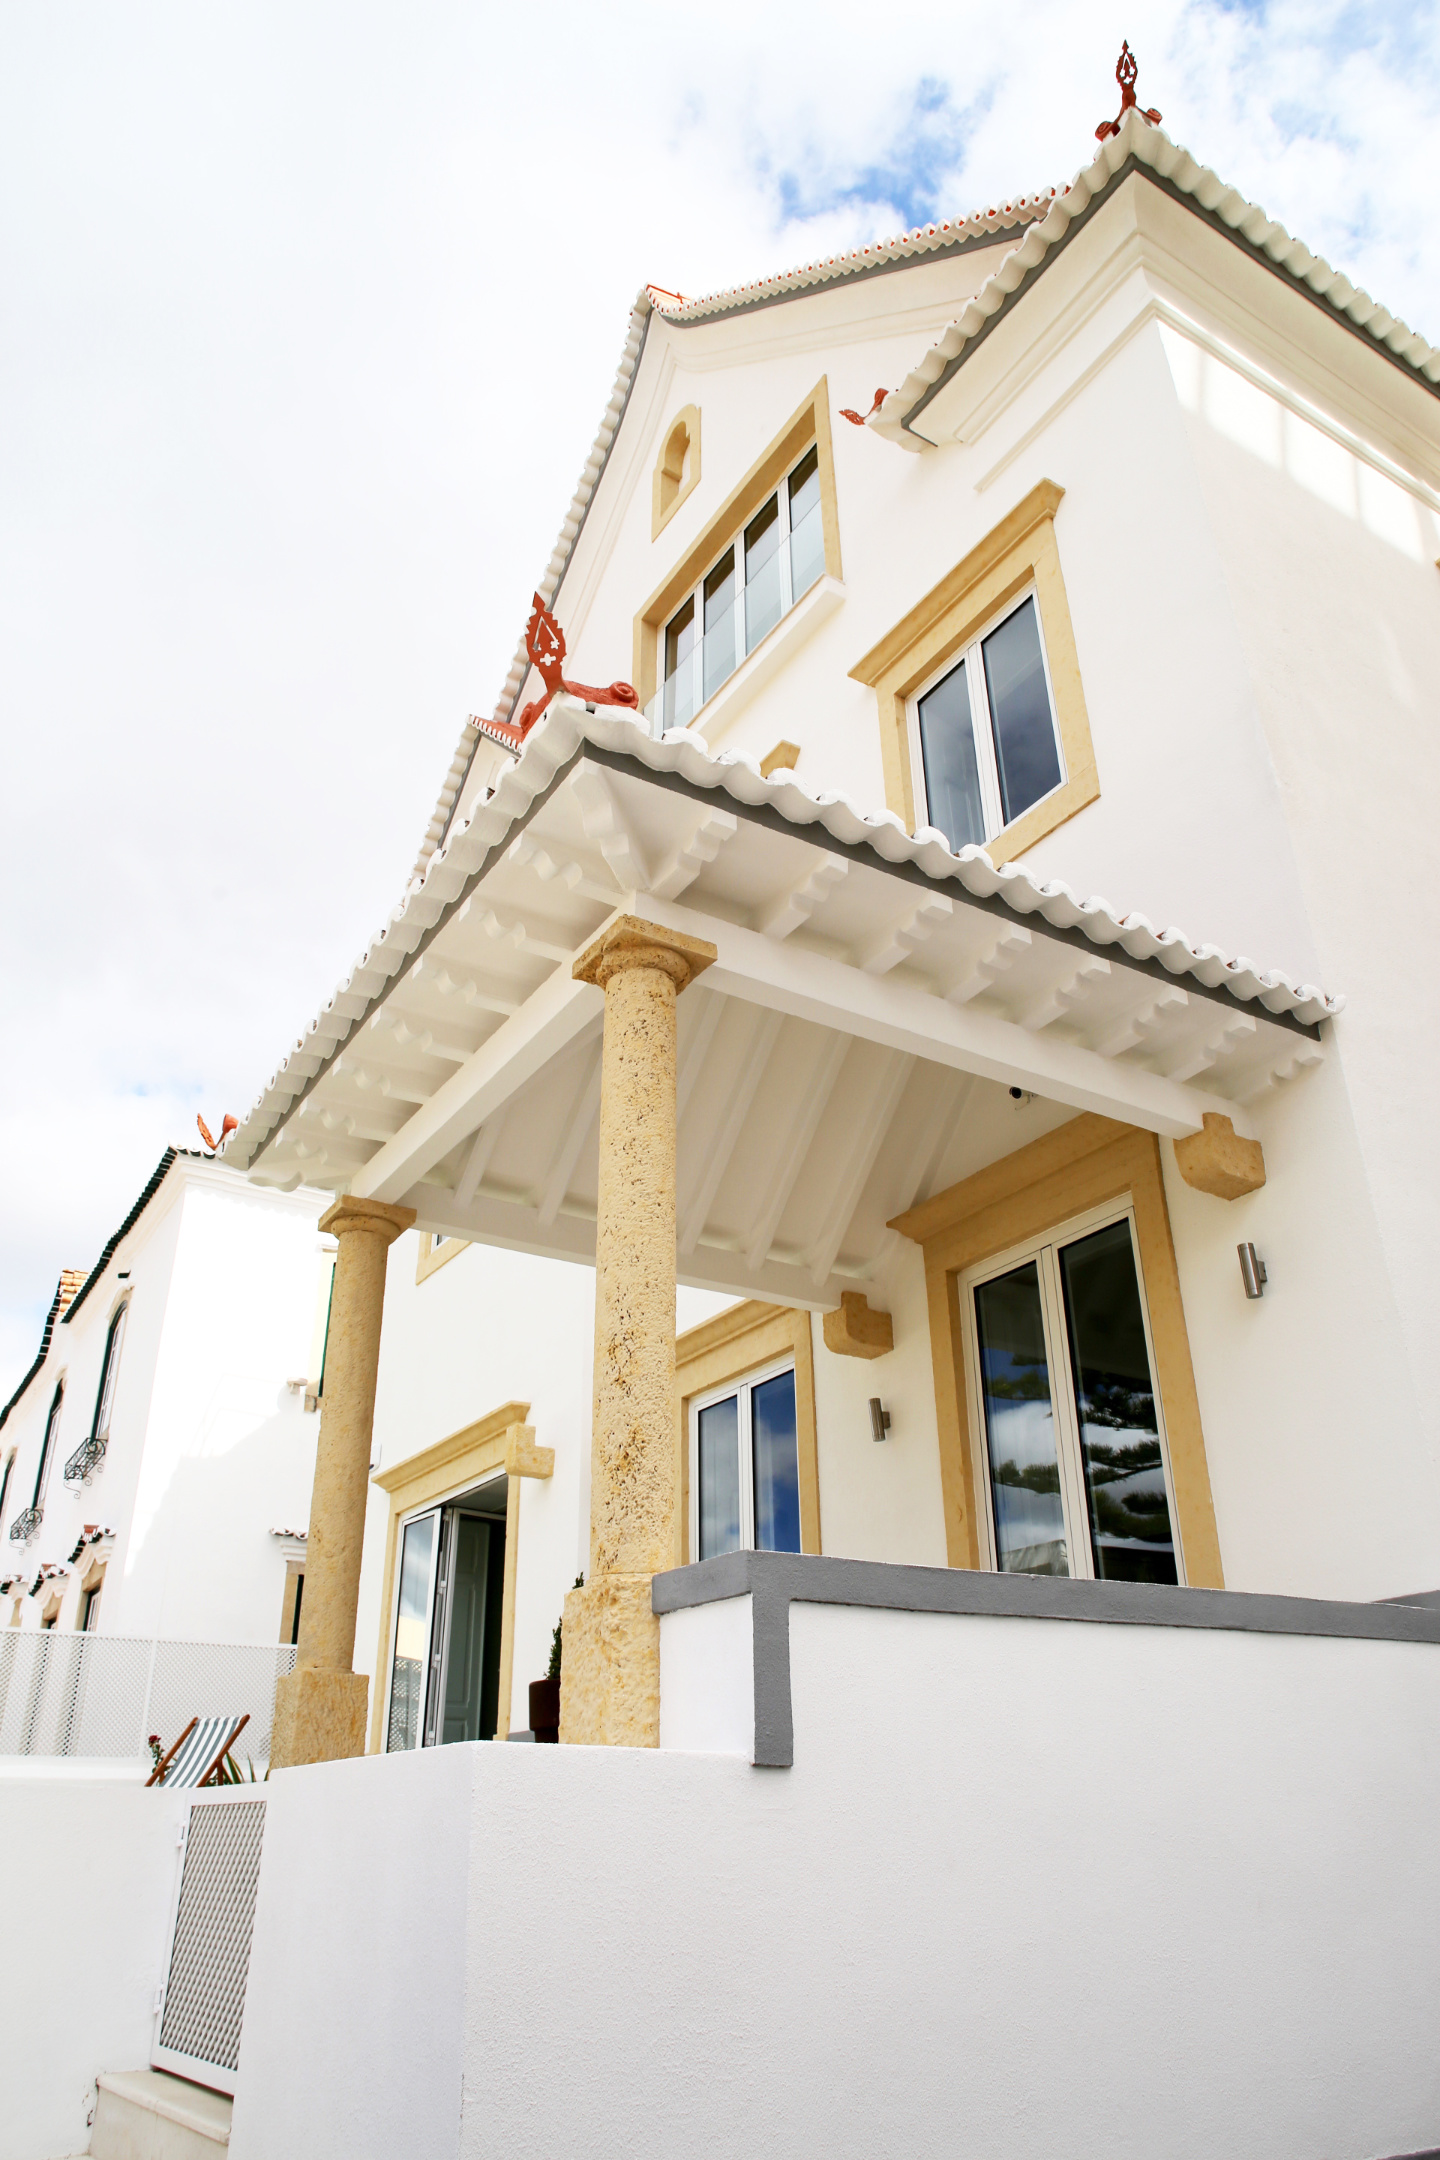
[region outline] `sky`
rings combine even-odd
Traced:
[[[91,1265],[167,1147],[244,1110],[401,894],[467,712],[492,709],[608,397],[635,292],[646,280],[693,295],[1069,179],[1093,155],[1095,126],[1118,106],[1113,69],[1123,35],[1139,54],[1141,105],[1160,107],[1167,131],[1419,330],[1440,341],[1440,238],[1426,153],[1440,135],[1440,7],[1031,0],[1024,9],[910,0],[902,16],[848,4],[678,9],[433,3],[5,0],[0,26],[0,881],[7,958],[0,1014],[0,1403],[29,1366],[60,1268]]]

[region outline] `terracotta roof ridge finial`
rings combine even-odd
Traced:
[[[1115,121],[1102,122],[1095,131],[1097,141],[1103,142],[1113,135],[1118,135],[1126,114],[1131,109],[1137,110],[1142,118],[1157,127],[1163,117],[1158,110],[1139,108],[1135,88],[1139,63],[1125,40],[1114,72],[1121,89],[1121,107]]]

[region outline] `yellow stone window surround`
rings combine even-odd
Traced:
[[[1043,480],[848,672],[877,693],[887,806],[914,832],[918,791],[912,759],[909,701],[950,658],[960,655],[1007,603],[1032,586],[1036,595],[1066,775],[1061,785],[984,843],[997,866],[1016,858],[1099,796],[1100,789],[1054,525],[1064,491],[1055,481]]]
[[[632,676],[642,710],[656,692],[659,676],[659,647],[664,628],[678,607],[812,444],[816,447],[826,574],[839,582],[842,572],[827,381],[824,375],[729,494],[683,557],[654,591],[634,619]]]
[[[534,1435],[527,1423],[530,1404],[510,1401],[372,1479],[389,1497],[376,1676],[372,1690],[369,1753],[381,1753],[394,1621],[395,1567],[401,1526],[407,1518],[431,1506],[444,1504],[503,1469],[508,1475],[497,1721],[497,1737],[504,1739],[510,1728],[517,1568],[520,1477],[524,1475],[548,1476],[553,1468],[553,1451],[534,1446]]]
[[[415,1281],[417,1285],[426,1280],[468,1247],[470,1241],[459,1237],[439,1235],[426,1232],[419,1235]]]
[[[1156,1136],[1147,1131],[1086,1113],[896,1218],[890,1226],[921,1245],[925,1262],[948,1562],[954,1567],[979,1568],[983,1560],[978,1511],[985,1504],[976,1487],[979,1440],[971,1429],[959,1284],[966,1270],[1112,1201],[1129,1200],[1133,1213],[1176,1505],[1178,1531],[1188,1585],[1223,1588],[1223,1575],[1199,1407]]]
[[[689,1563],[690,1471],[689,1432],[692,1400],[786,1357],[793,1358],[795,1371],[796,1427],[802,1552],[818,1554],[822,1551],[812,1337],[809,1311],[748,1300],[677,1336],[676,1488],[679,1498],[676,1523],[677,1565]]]
[[[655,467],[652,485],[652,540],[659,539],[660,532],[698,484],[701,474],[701,423],[699,408],[689,403],[677,413],[667,429]]]

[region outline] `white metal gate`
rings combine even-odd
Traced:
[[[184,1841],[167,1978],[157,2013],[151,2064],[228,2093],[235,2089],[260,1866],[266,1802],[262,1796],[239,1798],[199,1798],[192,1804]]]

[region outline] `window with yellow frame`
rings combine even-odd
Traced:
[[[1055,533],[1055,518],[1064,490],[1044,480],[849,671],[877,692],[888,805],[914,830],[932,826],[956,849],[983,845],[997,863],[1010,860],[1099,796],[1099,784]]]

